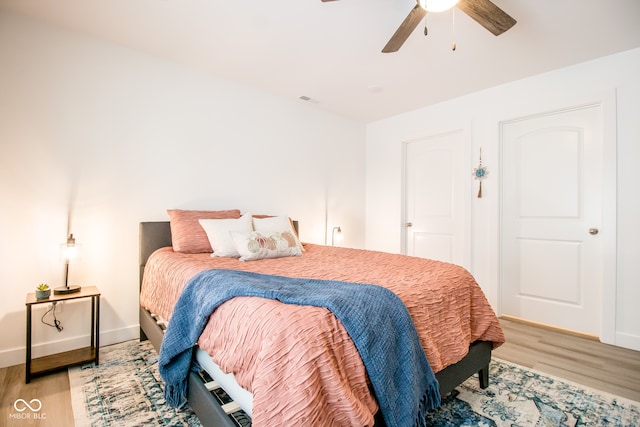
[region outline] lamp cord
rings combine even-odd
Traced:
[[[63,329],[63,328],[60,321],[56,318],[55,310],[56,306],[55,302],[54,302],[49,310],[46,311],[43,315],[41,319],[41,322],[46,325],[51,327],[55,327],[60,333]],[[43,319],[50,313],[52,313],[54,321],[54,323],[52,324],[48,323]]]

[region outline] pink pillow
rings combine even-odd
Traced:
[[[170,218],[170,225],[172,236],[172,244],[174,252],[189,253],[209,253],[213,252],[207,236],[203,228],[199,223],[199,219],[229,219],[240,218],[241,215],[240,210],[235,209],[231,210],[212,211],[196,210],[167,210]]]

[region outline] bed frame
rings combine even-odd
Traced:
[[[188,397],[189,404],[205,427],[236,427],[248,424],[237,421],[237,417],[229,414],[238,409],[237,405],[220,403],[220,399],[212,389],[210,380],[200,372],[190,371]],[[471,344],[468,354],[459,362],[446,368],[435,375],[439,383],[441,396],[445,396],[471,376],[478,374],[480,387],[484,389],[488,386],[488,371],[491,358],[492,342],[478,341]],[[140,281],[141,286],[145,266],[148,258],[156,250],[163,247],[172,246],[170,225],[168,221],[162,222],[140,222],[140,242],[139,253]],[[158,352],[163,338],[165,326],[157,321],[155,317],[146,309],[140,307],[139,317],[140,329],[140,341],[149,340]],[[379,411],[376,418],[376,426],[385,427]]]

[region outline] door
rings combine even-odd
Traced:
[[[603,151],[602,112],[598,105],[502,123],[502,212],[500,313],[589,334],[600,336],[603,253],[601,238],[603,191]]]
[[[465,172],[464,151],[464,134],[462,130],[405,143],[405,188],[404,195],[405,241],[404,248],[407,255],[433,259],[461,265],[465,265],[465,226],[464,220],[466,208],[464,183],[469,180],[470,174]]]

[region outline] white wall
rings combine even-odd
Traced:
[[[467,267],[475,275],[493,305],[497,308],[498,295],[499,181],[499,122],[514,118],[604,100],[612,100],[605,114],[611,115],[611,110],[617,110],[617,127],[615,111],[611,122],[617,134],[617,187],[617,260],[615,268],[617,275],[617,292],[615,296],[614,342],[619,345],[640,350],[640,313],[637,309],[637,303],[640,299],[640,221],[640,195],[637,170],[640,159],[640,48],[497,87],[376,122],[367,125],[366,174],[366,248],[396,252],[401,252],[401,179],[401,142],[458,129],[471,129],[468,158],[472,165],[477,164],[479,147],[482,147],[483,163],[490,171],[489,177],[483,184],[483,199],[472,199],[470,212],[472,229],[471,263]],[[473,185],[473,195],[478,188],[469,171],[468,185]]]
[[[0,325],[0,367],[24,362],[25,328],[25,295],[42,281],[58,287],[63,279],[63,266],[59,258],[59,245],[66,240],[67,216],[71,211],[71,228],[82,248],[82,258],[70,268],[71,283],[97,285],[102,293],[101,344],[138,337],[138,222],[167,219],[166,208],[219,209],[238,208],[246,212],[265,214],[286,214],[300,220],[302,241],[324,243],[326,226],[342,225],[345,246],[364,247],[364,167],[365,125],[324,112],[299,100],[282,99],[125,48],[9,14],[0,14],[0,260]],[[34,357],[88,344],[88,302],[64,304],[60,318],[65,329],[60,333],[39,323],[43,310],[34,310]]]

